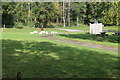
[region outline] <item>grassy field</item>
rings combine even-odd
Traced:
[[[64,29],[73,29],[78,30],[89,31],[89,26],[85,25],[79,25],[81,26],[76,27],[78,26],[65,27],[61,27]]]
[[[110,33],[108,33],[108,36],[103,37],[94,35],[88,34],[84,32],[80,32],[82,33],[73,33],[63,34],[59,34],[59,36],[57,37],[62,38],[67,38],[81,41],[85,41],[94,43],[99,44],[111,46],[116,47],[118,47],[119,39],[120,39],[119,36],[114,36]]]
[[[74,26],[70,27],[64,27],[64,29],[76,29],[85,31],[89,31],[89,26],[85,25],[81,25],[78,27]],[[120,26],[104,26],[103,29],[104,30],[115,32],[119,32],[119,30]]]
[[[62,36],[66,34],[60,34],[60,36],[56,36],[56,38],[60,38],[73,40],[81,41],[88,42],[101,45],[103,45],[107,46],[105,45],[118,48],[118,45],[120,44],[117,43],[105,42],[92,40],[79,38],[74,38],[67,36]],[[76,35],[77,35],[77,34],[76,33]]]
[[[115,32],[119,32],[119,30],[120,26],[106,26],[102,29],[107,29],[107,30]]]
[[[39,31],[39,29],[28,28],[18,29],[12,28],[8,28],[10,29],[4,29],[3,34],[2,41],[3,46],[2,47],[3,53],[2,58],[3,56],[3,77],[6,78],[15,78],[17,73],[20,72],[22,73],[22,77],[25,78],[117,78],[118,76],[118,53],[109,51],[107,51],[96,49],[80,46],[62,42],[50,40],[49,39],[40,37],[42,35],[36,34],[32,34],[34,35],[29,34],[30,31],[34,31],[35,30]],[[62,31],[51,28],[47,28],[44,30],[49,31],[56,31],[60,32]]]

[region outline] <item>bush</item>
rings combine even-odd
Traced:
[[[35,23],[31,22],[26,25],[29,27],[34,27],[35,25]]]
[[[20,22],[16,22],[15,24],[15,28],[23,28],[25,25],[24,24]]]

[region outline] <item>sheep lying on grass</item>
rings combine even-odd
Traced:
[[[55,31],[51,31],[51,32],[46,31],[42,31],[38,33],[37,31],[32,31],[34,32],[30,32],[30,34],[37,34],[37,33],[41,35],[43,34],[48,35],[55,35],[59,32]]]

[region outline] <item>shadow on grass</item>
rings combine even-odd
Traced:
[[[18,29],[23,29],[23,27],[14,27]]]
[[[110,35],[104,37],[90,34],[66,34],[68,35],[64,34],[59,34],[59,36],[62,36],[72,38],[84,39],[88,40],[92,40],[99,41],[103,42],[103,41],[116,43],[120,43],[120,36],[116,36]]]
[[[21,72],[22,72],[22,77],[25,78],[104,78],[117,77],[117,58],[114,58],[114,56],[104,53],[97,52],[90,50],[82,49],[78,49],[74,47],[62,46],[48,42],[27,42],[23,41],[7,40],[3,40],[3,77],[6,78],[14,78],[16,77],[16,73]]]

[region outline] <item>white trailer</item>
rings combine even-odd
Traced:
[[[100,34],[102,31],[102,27],[105,26],[101,23],[97,23],[91,24],[90,22],[90,34]]]

